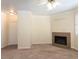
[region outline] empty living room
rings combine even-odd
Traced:
[[[1,59],[78,59],[78,0],[1,0]]]

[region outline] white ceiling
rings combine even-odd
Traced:
[[[12,8],[16,9],[17,10],[28,10],[33,12],[31,13],[38,14],[52,14],[63,11],[75,8],[76,6],[77,8],[77,3],[78,5],[77,0],[55,0],[55,1],[60,3],[60,5],[59,5],[55,8],[51,9],[53,10],[48,10],[47,6],[45,5],[40,5],[39,7],[39,4],[43,1],[45,0],[2,0],[1,2],[2,10],[6,10]]]

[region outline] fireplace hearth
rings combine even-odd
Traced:
[[[52,45],[59,46],[59,47],[63,47],[70,48],[71,46],[70,47],[70,42],[71,38],[70,37],[70,33],[60,32],[53,32],[52,35]]]

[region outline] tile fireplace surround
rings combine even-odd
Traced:
[[[71,48],[71,36],[69,32],[52,32],[52,45],[58,46],[58,47]],[[67,45],[64,45],[55,43],[55,36],[57,36],[66,37],[67,39]]]

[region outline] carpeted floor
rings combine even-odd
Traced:
[[[72,50],[61,48],[55,46],[49,45],[33,45],[31,49],[18,50],[16,46],[10,46],[2,49],[1,54],[1,59],[78,59],[77,56],[77,52]]]

